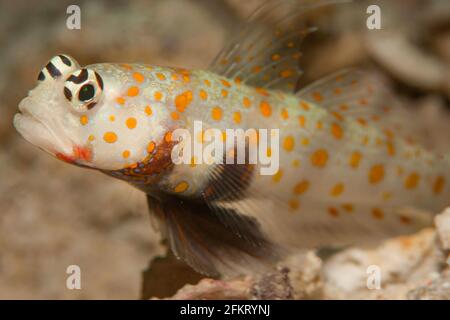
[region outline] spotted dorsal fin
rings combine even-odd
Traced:
[[[268,1],[258,8],[248,19],[237,36],[230,41],[215,58],[209,69],[214,72],[221,75],[249,85],[270,89],[276,89],[288,91],[293,91],[302,72],[300,65],[302,55],[300,48],[303,41],[306,36],[318,28],[309,26],[304,16],[315,9],[331,4],[342,2],[337,0],[319,1],[284,0],[282,1]],[[277,18],[273,18],[274,11],[280,13]]]

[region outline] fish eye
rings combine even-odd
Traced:
[[[78,94],[78,97],[80,101],[86,102],[93,99],[95,95],[95,89],[93,85],[91,84],[86,84],[82,86]]]
[[[71,104],[75,111],[84,112],[95,107],[95,106],[101,97],[103,89],[103,81],[100,75],[96,71],[89,69],[83,68],[74,72],[66,79],[63,92],[65,97]]]

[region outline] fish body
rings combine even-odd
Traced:
[[[240,67],[220,60],[208,70],[192,70],[136,64],[103,63],[82,67],[68,55],[55,55],[40,73],[38,85],[20,104],[14,123],[18,131],[29,141],[60,159],[79,166],[98,170],[129,183],[147,194],[151,213],[176,254],[200,272],[212,275],[249,271],[278,260],[291,250],[368,242],[388,236],[412,232],[432,221],[431,211],[436,211],[447,204],[450,196],[448,159],[412,142],[413,124],[408,117],[402,119],[404,127],[399,128],[398,115],[404,115],[384,91],[378,79],[356,71],[342,71],[316,82],[297,92],[293,91],[292,80],[298,75],[291,66],[298,61],[298,48],[291,46],[287,36],[287,60],[277,53],[268,54],[271,68],[244,64]],[[189,153],[190,163],[174,163],[175,148],[184,158],[194,140],[203,147],[222,142],[223,149],[213,154],[216,161],[208,162],[201,153]],[[248,154],[253,154],[260,161],[237,163],[236,144],[238,139]],[[181,140],[174,136],[181,128],[190,132],[192,139],[181,148]],[[231,137],[234,129],[258,133],[236,139]],[[211,140],[204,137],[209,129],[217,129],[220,135]],[[238,54],[233,50],[225,51],[228,60]],[[262,151],[258,150],[261,141],[269,141]],[[269,71],[268,80],[258,68]],[[195,131],[196,123],[202,123],[201,131]],[[272,66],[281,67],[273,73]]]

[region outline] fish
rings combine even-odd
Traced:
[[[380,78],[367,71],[355,69],[342,70],[299,88],[302,73],[302,44],[305,38],[318,29],[304,22],[284,30],[285,21],[305,21],[304,16],[326,6],[336,5],[336,0],[300,4],[296,1],[272,1],[260,6],[206,69],[190,69],[133,63],[99,63],[82,67],[74,58],[66,54],[55,55],[39,72],[37,84],[19,104],[19,111],[14,118],[14,126],[26,140],[58,159],[79,167],[98,171],[128,183],[146,194],[151,219],[155,227],[163,234],[175,255],[199,272],[210,276],[223,277],[267,270],[294,252],[322,247],[372,244],[388,237],[412,233],[432,223],[434,213],[449,204],[450,187],[449,156],[427,148],[418,135],[412,113],[397,101]],[[200,145],[220,141],[235,141],[211,152],[215,161],[200,161],[187,151],[190,144],[176,134],[180,129],[192,132],[199,121],[203,129],[191,136]],[[263,175],[263,162],[238,161],[238,142],[250,159],[262,140],[272,138],[272,129],[278,135],[263,151],[262,157],[277,162],[274,171]],[[288,10],[270,29],[259,27],[271,20],[270,13],[280,7]],[[207,129],[217,129],[220,134],[209,140],[205,137]],[[254,133],[240,138],[231,134],[239,129]],[[190,162],[175,163],[176,154],[183,157],[189,154]]]

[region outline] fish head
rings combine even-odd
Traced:
[[[19,113],[14,116],[14,126],[24,138],[41,149],[66,162],[80,166],[103,170],[118,170],[140,162],[154,152],[155,142],[163,140],[165,127],[163,123],[164,114],[152,117],[152,109],[157,101],[144,97],[143,78],[142,74],[116,64],[99,64],[82,67],[69,55],[57,55],[51,59],[39,74],[37,84],[19,104]]]

